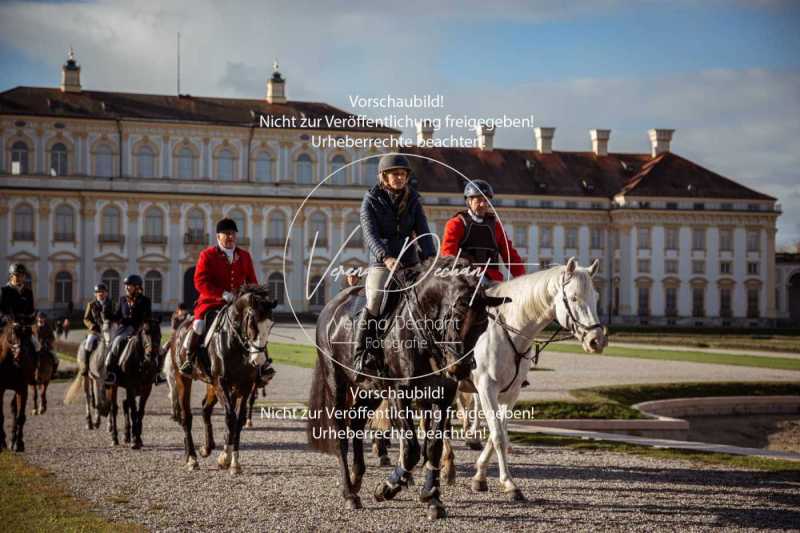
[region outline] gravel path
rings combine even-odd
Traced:
[[[49,470],[108,518],[136,521],[158,531],[201,531],[392,530],[428,529],[461,531],[629,529],[634,530],[723,528],[727,530],[760,527],[792,528],[800,524],[800,478],[667,461],[603,452],[581,452],[552,448],[516,448],[511,459],[515,476],[530,502],[512,504],[497,492],[474,494],[467,489],[476,454],[457,443],[458,484],[443,489],[449,519],[429,524],[413,493],[402,492],[394,502],[373,503],[370,492],[388,473],[388,469],[375,467],[371,457],[362,493],[365,510],[345,511],[335,486],[336,460],[307,450],[303,422],[255,419],[256,427],[243,433],[242,475],[235,477],[216,469],[213,459],[200,459],[201,470],[189,473],[182,468],[182,431],[170,418],[165,387],[157,387],[145,420],[144,449],[136,452],[124,447],[111,448],[109,436],[104,430],[84,431],[82,405],[60,406],[66,384],[54,384],[49,412],[44,416],[29,416],[26,428],[26,459]],[[276,377],[274,390],[289,377],[282,367]],[[215,415],[218,442],[222,440],[222,418]],[[201,438],[202,421],[195,417],[195,438]]]

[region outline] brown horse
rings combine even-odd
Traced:
[[[168,356],[171,360],[165,366],[170,384],[174,383],[173,398],[173,414],[181,413],[179,418],[184,430],[184,439],[186,467],[190,470],[199,468],[192,434],[191,387],[193,378],[207,383],[206,395],[202,405],[202,414],[205,428],[205,443],[200,452],[203,457],[209,456],[215,446],[211,418],[214,405],[219,401],[224,405],[226,426],[225,447],[218,457],[217,463],[221,469],[230,469],[231,475],[240,473],[239,451],[240,435],[248,412],[248,402],[260,381],[257,367],[266,362],[268,335],[273,323],[272,312],[277,303],[269,298],[269,292],[265,286],[248,285],[240,288],[234,301],[220,310],[218,319],[219,325],[208,346],[209,364],[205,365],[199,358],[192,377],[185,376],[177,370],[181,365],[180,353],[191,324],[191,320],[186,320],[173,335]]]
[[[35,338],[38,340],[40,348],[36,356],[36,367],[33,381],[29,384],[33,393],[33,407],[32,414],[37,415],[44,414],[47,409],[47,389],[57,370],[58,366],[58,360],[54,352],[55,335],[50,324],[46,319],[38,318],[35,326],[33,329]],[[39,405],[39,398],[41,395],[41,408]]]
[[[11,449],[18,452],[24,452],[23,430],[26,417],[25,412],[27,400],[28,386],[34,379],[35,367],[35,349],[32,339],[32,331],[30,326],[16,321],[12,321],[7,323],[0,334],[0,452],[7,447],[4,423],[3,407],[5,391],[10,390],[14,391],[14,396],[11,403],[11,412],[14,419],[13,423],[11,441]]]

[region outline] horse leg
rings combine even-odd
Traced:
[[[205,436],[205,443],[200,451],[200,455],[204,457],[208,457],[216,447],[213,434],[213,426],[211,420],[213,409],[217,401],[216,393],[213,387],[209,385],[206,391],[206,395],[202,402],[202,415],[204,424]]]
[[[184,443],[186,466],[187,470],[196,470],[199,468],[192,436],[192,417],[190,401],[192,380],[182,375],[177,377],[176,384],[176,391],[180,401],[181,411],[181,421],[184,431]]]
[[[442,469],[445,473],[444,478],[446,485],[455,485],[456,472],[454,460],[454,452],[451,443],[451,438],[444,438],[442,457]]]
[[[366,470],[364,456],[362,432],[368,421],[368,416],[354,418],[351,423],[351,429],[355,432],[352,440],[353,452],[353,459],[351,477],[352,492],[356,495],[360,492],[363,476]],[[380,402],[374,402],[368,403],[365,404],[373,413],[375,408]],[[359,403],[353,407],[358,414]]]
[[[4,407],[3,405],[4,401],[5,389],[0,388],[0,453],[7,448],[6,433],[4,427]]]
[[[35,383],[30,386],[33,391],[33,409],[31,414],[34,415],[38,415],[39,413],[38,398],[38,388],[36,384]]]
[[[237,406],[237,411],[236,424],[234,430],[235,432],[232,447],[233,445],[230,469],[230,474],[235,475],[241,473],[241,465],[239,459],[239,448],[241,432],[244,426],[248,410],[248,403],[249,397],[256,391],[254,386],[250,393],[246,396],[242,395],[234,402]]]
[[[469,428],[467,432],[467,436],[465,443],[471,450],[480,450],[484,447],[480,437],[480,416],[481,411],[479,395],[477,394],[471,394],[472,398],[472,403],[468,412],[469,414]]]
[[[428,505],[427,514],[428,519],[433,520],[446,517],[446,510],[441,501],[441,495],[439,487],[440,481],[440,469],[444,445],[444,435],[449,426],[449,407],[455,394],[454,388],[448,396],[440,402],[433,403],[429,406],[431,417],[430,424],[426,425],[430,427],[430,431],[425,436],[424,461],[425,480],[420,492],[419,500]]]
[[[236,404],[231,394],[227,389],[229,386],[220,379],[219,383],[216,387],[218,396],[222,395],[222,400],[225,413],[225,421],[226,425],[224,449],[218,456],[217,462],[220,469],[229,469],[232,458],[233,444],[235,436],[235,429],[237,421]]]
[[[498,462],[499,479],[504,492],[514,501],[522,501],[526,498],[512,480],[508,469],[507,452],[508,438],[504,431],[502,420],[503,414],[499,404],[496,384],[485,379],[477,386],[485,416],[487,425],[490,431],[490,438],[497,456]],[[486,480],[486,469],[489,458],[487,453],[488,445],[476,464],[476,471],[475,480]]]
[[[28,390],[28,386],[23,386],[12,399],[14,418],[14,425],[12,441],[12,449],[20,453],[25,451],[23,435],[24,426],[26,419],[26,415],[25,411],[26,407]]]
[[[388,455],[389,439],[375,437],[372,442],[372,451],[375,456],[379,458],[379,466],[391,466],[391,460]]]
[[[405,487],[413,484],[412,470],[419,461],[421,452],[414,425],[413,420],[406,416],[411,410],[411,402],[404,398],[399,404],[398,418],[402,429],[400,456],[398,463],[385,481],[378,485],[373,495],[376,501],[383,501],[392,499]]]
[[[146,386],[139,397],[138,408],[135,396],[131,399],[132,416],[135,416],[133,423],[133,442],[131,445],[131,449],[141,449],[143,445],[142,437],[143,423],[143,419],[146,403],[151,391],[151,387]]]
[[[124,433],[123,442],[128,445],[131,441],[131,413],[132,409],[131,402],[133,393],[131,389],[126,389],[126,396],[122,403],[123,412],[124,416]]]
[[[47,399],[46,395],[48,386],[49,384],[49,380],[43,382],[40,386],[41,408],[39,412],[40,415],[45,413],[47,409]]]
[[[248,397],[247,415],[246,419],[245,428],[253,428],[252,413],[255,400],[258,392],[258,388],[254,385],[252,390]]]
[[[117,402],[117,386],[115,385],[111,387],[110,409],[109,414],[109,432],[111,433],[112,445],[115,446],[119,445],[117,422],[118,407]]]

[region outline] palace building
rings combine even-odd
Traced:
[[[81,87],[80,68],[72,55],[62,67],[60,88],[16,87],[0,93],[0,267],[4,272],[11,261],[28,265],[38,308],[55,311],[91,298],[93,284],[103,280],[118,298],[121,280],[129,273],[141,273],[155,310],[168,312],[180,301],[192,303],[196,294],[191,280],[199,250],[214,242],[213,227],[218,218],[230,215],[240,228],[240,244],[252,252],[260,283],[267,283],[281,303],[278,310],[314,313],[343,286],[325,273],[330,265],[365,266],[367,253],[357,228],[360,203],[365,189],[375,183],[379,151],[315,148],[308,140],[318,135],[381,139],[399,136],[397,129],[378,127],[332,130],[260,127],[263,122],[325,124],[321,117],[333,116],[348,124],[351,114],[323,103],[290,101],[286,96],[286,80],[276,68],[268,80],[264,98],[244,99],[90,91]],[[739,184],[669,151],[673,130],[650,129],[651,154],[609,153],[610,130],[590,129],[591,151],[572,152],[553,150],[554,128],[539,127],[529,151],[494,148],[492,129],[477,129],[477,148],[410,148],[414,184],[423,196],[432,230],[441,235],[446,220],[463,207],[463,176],[431,160],[441,161],[471,179],[482,178],[492,183],[497,194],[494,203],[503,225],[531,272],[576,256],[583,266],[599,257],[602,266],[596,278],[602,318],[613,323],[716,326],[769,325],[779,316],[775,299],[789,301],[776,283],[775,244],[776,220],[781,211],[775,199]],[[420,123],[417,133],[420,146],[435,134],[430,124]]]

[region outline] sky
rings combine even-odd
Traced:
[[[591,128],[611,128],[611,152],[649,152],[648,128],[675,128],[672,151],[761,192],[777,197],[782,205],[777,238],[780,247],[800,242],[800,2],[790,0],[496,1],[433,2],[418,0],[391,3],[375,1],[157,1],[75,1],[0,2],[0,91],[20,85],[57,86],[68,47],[74,47],[85,89],[172,94],[176,93],[176,33],[181,32],[181,92],[195,95],[262,98],[276,58],[286,79],[288,99],[326,102],[351,111],[349,96],[442,94],[446,103],[443,110],[421,110],[409,115],[534,116],[535,125],[556,127],[554,150],[589,150]],[[531,129],[509,128],[496,131],[495,147],[528,148],[535,145]]]

